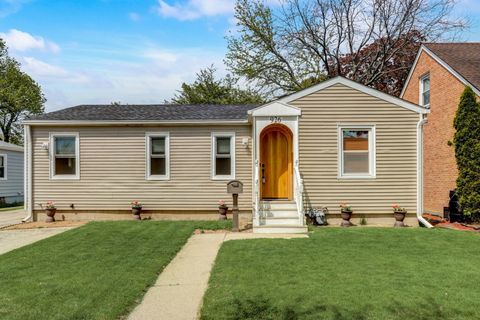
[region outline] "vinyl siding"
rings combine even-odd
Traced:
[[[218,126],[138,127],[82,127],[62,128],[32,127],[32,136],[34,155],[33,183],[34,207],[35,211],[41,209],[40,205],[50,200],[55,201],[60,210],[70,210],[70,204],[74,204],[76,210],[129,210],[131,200],[140,200],[144,205],[144,209],[157,211],[184,210],[192,211],[217,210],[219,199],[225,199],[231,208],[231,195],[226,193],[226,181],[215,181],[211,179],[211,132],[236,132],[236,178],[244,182],[244,193],[239,198],[240,210],[251,210],[251,182],[252,158],[250,149],[241,144],[242,138],[251,136],[250,126]],[[49,180],[49,158],[47,150],[42,149],[42,143],[49,142],[49,132],[78,132],[80,143],[80,180]],[[170,180],[166,181],[146,180],[146,132],[170,132]]]
[[[18,200],[19,195],[23,197],[24,189],[23,185],[24,175],[23,152],[13,151],[0,149],[0,154],[7,155],[7,180],[0,180],[0,197],[12,197],[13,200]],[[9,199],[6,199],[8,203]]]
[[[307,206],[320,207],[327,206],[330,213],[339,214],[339,203],[346,202],[352,206],[355,214],[376,215],[391,215],[393,203],[398,203],[412,213],[416,213],[416,126],[420,116],[414,112],[342,85],[338,84],[293,101],[289,103],[303,110],[299,125],[299,155],[300,171],[303,176]],[[376,132],[376,179],[338,179],[338,125],[345,124],[374,125]]]

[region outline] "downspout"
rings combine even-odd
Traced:
[[[428,122],[425,114],[420,114],[420,119],[417,124],[417,208],[416,213],[418,221],[423,225],[428,228],[434,227],[422,216],[423,210],[423,125]]]
[[[24,205],[27,215],[21,222],[25,222],[33,220],[32,193],[32,169],[33,165],[32,152],[31,133],[31,129],[29,125],[24,125],[24,171],[25,169],[24,176],[24,183],[25,185],[24,190],[25,205]]]

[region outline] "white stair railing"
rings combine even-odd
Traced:
[[[259,162],[257,159],[255,162],[254,183],[254,202],[255,200],[254,207],[254,218],[253,225],[255,226],[259,226],[260,224],[260,173]]]
[[[297,211],[299,216],[299,221],[301,225],[304,225],[304,216],[303,195],[303,179],[302,179],[300,174],[298,161],[299,160],[295,161],[294,169],[295,183],[295,199],[297,207]]]

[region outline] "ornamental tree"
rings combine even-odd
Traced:
[[[461,97],[454,121],[454,127],[456,131],[454,138],[455,153],[459,175],[457,179],[457,192],[459,197],[459,201],[465,215],[471,216],[475,219],[480,218],[480,107],[475,94],[471,88],[467,87],[464,91]]]

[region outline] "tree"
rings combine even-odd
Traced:
[[[480,217],[480,106],[476,99],[476,95],[469,86],[464,91],[461,97],[454,121],[454,127],[456,131],[454,138],[455,153],[459,175],[457,179],[457,192],[459,197],[459,201],[465,215],[472,216],[478,220]]]
[[[43,112],[45,99],[40,87],[30,76],[20,70],[20,64],[12,58],[8,56],[8,52],[4,42],[0,38],[0,127],[4,142],[22,143],[20,121],[31,114],[38,114]]]
[[[345,76],[369,86],[375,86],[379,82],[378,88],[390,93],[398,93],[399,84],[388,83],[387,78],[392,76],[399,77],[398,82],[404,81],[412,60],[420,41],[426,40],[423,35],[428,35],[428,40],[434,40],[454,35],[458,31],[467,27],[465,20],[452,17],[452,10],[456,0],[283,0],[280,8],[273,10],[262,0],[236,0],[235,15],[238,31],[227,38],[228,50],[225,62],[234,75],[240,76],[257,83],[266,89],[268,93],[275,95],[289,93],[302,89],[308,84],[322,81],[327,78],[338,75]]]
[[[172,98],[171,103],[180,104],[259,104],[264,102],[263,97],[257,92],[251,89],[241,89],[237,84],[238,79],[235,78],[230,75],[220,79],[216,79],[215,75],[216,69],[212,66],[201,70],[197,75],[196,80],[191,84],[183,83],[177,94]]]

